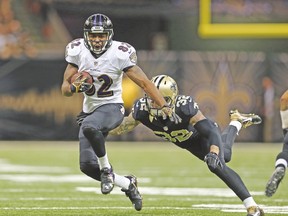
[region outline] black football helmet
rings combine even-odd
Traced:
[[[99,55],[106,51],[111,45],[112,43],[112,38],[114,34],[112,21],[105,15],[101,14],[94,14],[87,18],[87,19],[84,24],[84,36],[85,46],[91,51],[97,55]],[[93,46],[91,41],[89,39],[89,33],[107,33],[108,38],[104,44],[101,48],[97,48]]]

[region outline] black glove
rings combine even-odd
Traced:
[[[223,166],[217,154],[213,152],[210,152],[205,156],[204,161],[205,162],[206,162],[208,166],[211,170],[215,170],[218,167],[220,167],[222,170]]]
[[[162,118],[165,119],[167,118],[167,115],[171,121],[175,122],[175,124],[181,123],[182,121],[182,119],[173,111],[172,107],[168,105],[164,105],[161,109],[162,113],[160,114],[164,117]]]
[[[81,126],[84,119],[89,115],[91,114],[85,113],[82,111],[77,115],[76,120],[77,124],[80,126]]]
[[[81,74],[80,76],[76,78],[74,82],[70,85],[71,92],[76,93],[85,92],[91,89],[94,85],[90,83],[89,83],[86,81],[90,78],[86,77],[83,77]]]

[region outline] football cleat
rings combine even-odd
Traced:
[[[283,167],[277,167],[273,173],[266,186],[265,194],[267,197],[271,197],[276,191],[278,187],[280,182],[281,182],[285,175],[285,168]]]
[[[106,167],[102,169],[101,170],[101,177],[100,175],[101,181],[101,190],[102,194],[108,194],[113,190],[114,186],[114,175],[113,170],[111,167],[110,169]]]
[[[142,199],[141,195],[138,190],[137,183],[137,178],[135,176],[132,175],[128,176],[124,176],[130,180],[130,184],[128,189],[121,189],[121,191],[125,192],[126,196],[129,197],[129,198],[133,205],[135,209],[135,210],[140,211],[142,208]]]
[[[260,208],[257,206],[251,206],[253,207],[249,207],[247,210],[247,214],[248,212],[247,216],[264,216],[264,211]]]
[[[260,124],[262,121],[261,117],[255,114],[245,114],[241,113],[237,110],[231,110],[229,113],[231,121],[232,120],[239,121],[242,125],[242,127],[246,128],[254,124]]]

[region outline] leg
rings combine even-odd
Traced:
[[[86,138],[85,138],[81,129],[80,130],[79,137],[80,143],[80,147],[79,145],[80,151],[80,158],[79,156],[80,164],[80,169],[83,173],[92,178],[98,181],[101,181],[100,176],[100,170],[97,157],[90,144]]]
[[[256,124],[260,124],[262,120],[261,119],[258,115],[252,114],[245,114],[241,113],[237,110],[233,110],[229,113],[231,121],[228,126],[224,130],[221,136],[224,148],[224,158],[226,163],[230,161],[232,156],[232,149],[234,142],[242,127],[246,128],[252,125]]]
[[[116,127],[120,124],[123,119],[124,115],[121,111],[122,105],[118,104],[107,104],[109,105],[104,105],[96,109],[93,113],[86,117],[83,121],[80,129],[84,135],[81,139],[85,138],[88,141],[97,157],[100,170],[101,174],[100,176],[101,182],[101,190],[103,194],[107,194],[111,192],[114,186],[114,176],[112,168],[109,162],[107,154],[106,155],[105,139],[108,133],[108,131]]]
[[[123,115],[121,111],[120,112],[122,106],[118,104],[112,105],[103,106],[98,109],[92,114],[86,117],[83,121],[80,130],[79,134],[80,146],[80,167],[81,171],[92,178],[96,180],[101,181],[101,190],[103,194],[109,193],[113,189],[114,185],[121,187],[123,192],[128,196],[136,210],[139,211],[142,209],[142,198],[138,190],[137,185],[137,178],[134,176],[123,176],[113,173],[106,152],[105,143],[105,139],[109,131],[119,125],[123,119]],[[110,109],[111,113],[108,113]],[[109,192],[107,192],[109,188]]]
[[[237,134],[240,129],[238,130],[236,126],[233,126],[237,124],[237,122],[240,126],[241,129],[242,124],[237,121],[231,121],[227,128],[226,127],[221,135],[222,140],[224,149],[224,157],[225,163],[227,163],[231,160],[232,154],[232,147],[236,138]]]
[[[219,145],[219,152],[218,156],[223,166],[222,169],[219,165],[216,169],[213,167],[208,166],[211,172],[212,172],[218,176],[232,191],[236,194],[243,203],[246,209],[247,209],[248,215],[246,216],[264,216],[264,213],[262,209],[260,209],[249,192],[241,178],[235,171],[226,165],[224,157],[225,152],[224,151],[224,147],[222,142],[220,142]],[[202,145],[208,146],[209,144],[207,140],[206,142],[202,142]],[[205,155],[209,152],[204,152]]]
[[[220,179],[222,179],[229,188],[234,191],[235,194],[240,198],[248,212],[247,216],[264,216],[264,213],[262,209],[260,209],[256,203],[243,182],[241,178],[235,171],[230,168],[224,163],[224,159],[223,158],[221,159],[223,166],[223,168],[218,167],[217,169],[211,170],[210,168],[210,171],[217,175]]]
[[[288,128],[288,90],[281,96],[280,101],[280,113],[282,124],[282,128],[284,133],[283,146],[282,151],[277,155],[275,165],[275,169],[270,178],[266,186],[265,192],[266,196],[271,197],[276,191],[280,183],[284,177],[288,162],[288,132],[287,134]]]

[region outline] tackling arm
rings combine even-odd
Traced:
[[[110,131],[109,132],[110,135],[119,135],[132,131],[139,123],[140,125],[140,122],[135,120],[132,115],[132,113],[131,113],[126,117],[124,117],[124,119],[120,125],[116,128]]]
[[[144,90],[151,98],[153,100],[160,106],[158,107],[162,107],[167,104],[165,100],[159,91],[152,82],[148,79],[146,75],[139,66],[135,65],[134,66],[128,69],[125,74],[134,82]]]

